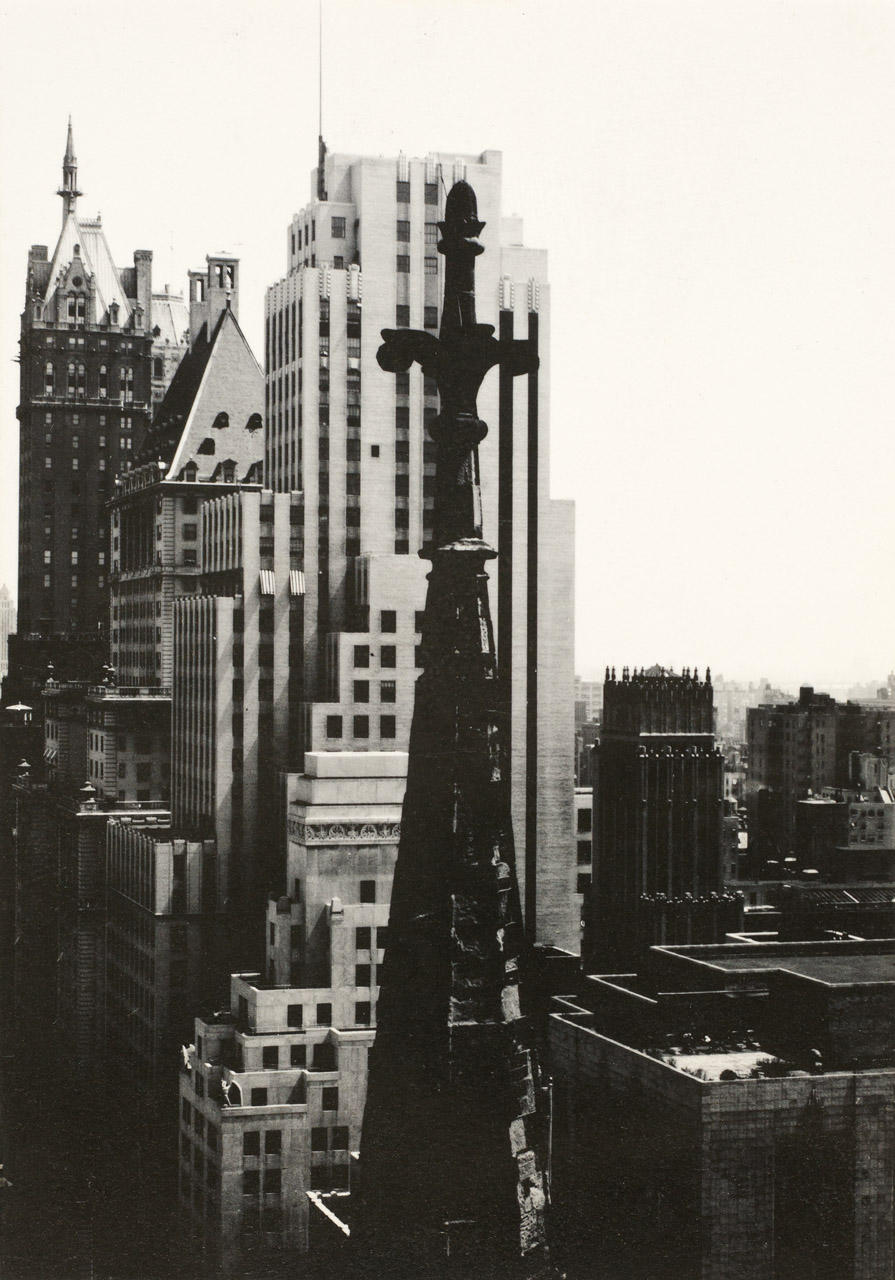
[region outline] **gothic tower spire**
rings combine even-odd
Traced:
[[[77,198],[83,193],[77,188],[77,160],[74,150],[72,122],[69,114],[68,122],[66,148],[63,160],[63,179],[62,186],[57,193],[63,200],[63,222],[69,214],[75,212]]]
[[[474,261],[482,250],[475,192],[461,181],[448,194],[438,247],[446,260],[441,333],[384,329],[378,361],[387,372],[406,371],[415,360],[437,382],[442,411],[428,429],[437,446],[434,533],[423,633],[423,671],[416,684],[407,784],[362,1136],[358,1215],[351,1234],[358,1274],[371,1277],[527,1280],[552,1274],[547,1247],[546,1097],[520,996],[520,975],[526,953],[514,856],[505,735],[506,703],[498,678],[485,565],[496,554],[483,538],[478,448],[488,429],[475,408],[479,386],[490,367],[502,363],[515,374],[531,371],[536,361],[527,342],[495,339],[493,326],[476,323]]]

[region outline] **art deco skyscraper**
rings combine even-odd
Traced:
[[[268,289],[266,315],[267,380],[265,482],[273,488],[302,490],[306,589],[303,646],[303,743],[305,750],[406,750],[419,663],[426,569],[416,552],[432,540],[436,446],[425,429],[440,409],[436,381],[416,367],[385,379],[374,361],[382,329],[411,327],[436,332],[444,268],[436,242],[447,186],[466,177],[477,190],[487,249],[478,281],[481,316],[506,336],[533,338],[541,357],[540,372],[513,385],[495,375],[482,390],[482,414],[494,427],[481,452],[481,486],[484,520],[499,536],[500,559],[490,567],[502,666],[511,692],[511,779],[520,879],[534,881],[534,850],[538,851],[537,902],[527,894],[540,939],[575,948],[579,945],[573,817],[572,507],[549,498],[549,295],[545,252],[523,246],[521,219],[501,217],[501,155],[492,150],[476,156],[415,159],[326,154],[312,180],[312,199],[287,228],[288,275]]]

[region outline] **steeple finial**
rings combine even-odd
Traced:
[[[63,218],[74,212],[77,199],[82,193],[77,187],[77,160],[74,149],[72,123],[70,114],[68,120],[66,148],[63,160],[63,179],[62,186],[57,193],[63,200]]]

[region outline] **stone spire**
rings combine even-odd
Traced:
[[[63,200],[63,223],[69,214],[75,212],[77,198],[82,194],[77,187],[77,160],[74,150],[71,116],[69,116],[68,123],[66,149],[63,161],[63,181],[62,186],[57,193]]]
[[[495,340],[493,327],[475,322],[474,260],[482,251],[475,193],[462,181],[447,196],[438,249],[446,259],[441,337],[418,331],[384,330],[378,361],[386,371],[404,371],[415,361],[438,382],[442,411],[428,430],[438,446],[434,530],[423,637],[423,672],[417,680],[407,783],[362,1137],[360,1184],[352,1244],[358,1274],[374,1277],[530,1277],[551,1275],[547,1246],[546,1099],[520,1001],[520,974],[525,948],[514,855],[505,740],[506,703],[499,685],[484,563],[497,554],[482,538],[478,445],[488,431],[475,410],[478,387],[492,365],[507,362],[516,374],[535,365],[528,343]]]

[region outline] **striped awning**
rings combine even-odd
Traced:
[[[305,579],[303,571],[292,569],[289,576],[290,592],[291,597],[298,597],[305,595]]]
[[[56,759],[58,752],[58,746],[54,744],[49,744],[45,746],[43,757],[47,763],[52,763]]]
[[[275,593],[275,575],[273,570],[261,570],[259,577],[260,594],[264,596],[273,596]]]

